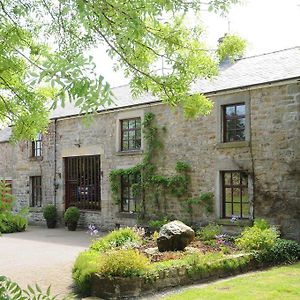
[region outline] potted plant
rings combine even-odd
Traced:
[[[56,207],[52,204],[48,204],[43,210],[43,215],[46,220],[47,226],[49,228],[54,228],[56,227],[57,217],[57,211]]]
[[[76,207],[69,207],[66,211],[64,215],[64,219],[67,224],[68,230],[70,231],[74,231],[76,230],[78,221],[80,216],[80,212],[78,208]]]

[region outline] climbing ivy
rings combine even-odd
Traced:
[[[158,173],[156,163],[153,159],[155,157],[159,157],[159,152],[163,147],[163,145],[159,138],[159,129],[154,121],[155,117],[154,113],[145,113],[143,124],[143,130],[145,142],[145,149],[142,162],[130,168],[122,169],[116,169],[111,171],[109,176],[113,197],[115,204],[120,204],[121,188],[121,176],[128,175],[141,178],[136,183],[132,185],[134,195],[141,198],[139,213],[139,217],[143,219],[146,213],[145,200],[146,194],[148,199],[151,194],[153,197],[154,203],[159,210],[161,204],[158,198],[162,197],[164,209],[166,212],[167,202],[167,194],[170,194],[179,198],[185,196],[187,198],[190,181],[190,177],[189,173],[190,167],[188,163],[181,161],[177,161],[175,168],[176,174],[172,176],[166,176]],[[166,128],[162,128],[163,132]]]

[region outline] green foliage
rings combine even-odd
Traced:
[[[101,256],[97,272],[97,274],[101,275],[105,277],[131,277],[142,276],[146,271],[149,265],[149,259],[145,255],[141,254],[136,250],[130,249],[123,249],[119,250],[115,250],[107,252],[101,255]]]
[[[240,58],[244,54],[246,47],[246,41],[236,35],[226,35],[221,43],[218,48],[217,51],[220,61],[225,61],[228,57],[232,62],[236,59]]]
[[[3,300],[37,300],[41,299],[46,300],[59,300],[58,296],[52,296],[50,286],[48,288],[46,292],[42,292],[41,288],[36,284],[35,287],[27,286],[27,289],[22,289],[17,283],[12,281],[8,278],[4,276],[0,276],[0,299]],[[69,296],[67,297],[61,298],[61,300],[73,299]]]
[[[43,215],[46,220],[56,220],[57,216],[57,210],[55,206],[51,204],[47,205],[43,210]]]
[[[150,220],[148,223],[148,225],[151,231],[154,231],[159,232],[159,231],[161,227],[171,221],[170,220],[169,218],[165,216],[166,217],[164,217],[160,219],[154,220]]]
[[[22,209],[18,213],[14,214],[12,211],[14,201],[14,197],[11,195],[11,191],[8,185],[4,182],[0,180],[0,233],[9,233],[25,231],[27,227],[28,223],[28,208],[26,207]]]
[[[255,219],[254,222],[254,226],[262,230],[268,229],[270,228],[270,224],[264,219]]]
[[[248,227],[241,233],[241,237],[236,240],[236,245],[240,248],[246,251],[269,251],[275,244],[278,238],[279,234],[277,230],[273,227],[266,227],[266,221],[259,221],[254,223],[253,227]]]
[[[205,212],[208,214],[213,212],[213,202],[214,194],[210,192],[205,192],[207,193],[201,193],[198,197],[185,199],[181,203],[182,207],[190,214],[191,219],[193,219],[193,216],[194,206],[199,206],[203,207]]]
[[[262,254],[258,257],[265,262],[273,264],[290,263],[296,262],[296,261],[300,259],[300,246],[297,242],[290,240],[281,239],[277,239],[275,243],[269,251],[261,253]]]
[[[2,67],[0,71],[0,124],[14,124],[13,131],[15,139],[27,138],[34,139],[38,132],[45,132],[48,124],[49,106],[55,107],[60,103],[63,107],[66,101],[72,102],[84,113],[96,111],[100,106],[112,103],[113,99],[109,85],[102,76],[97,76],[93,57],[85,55],[90,49],[103,45],[108,48],[107,53],[115,62],[114,70],[122,69],[127,77],[132,79],[130,84],[133,96],[137,97],[148,91],[171,106],[182,105],[186,116],[195,117],[199,114],[206,114],[211,110],[212,104],[202,93],[189,96],[190,86],[199,78],[208,78],[217,74],[217,63],[213,52],[203,42],[203,31],[201,26],[187,27],[184,21],[189,17],[188,12],[197,14],[204,5],[217,12],[227,11],[230,5],[238,0],[217,1],[211,0],[205,4],[195,0],[189,1],[171,1],[149,0],[120,1],[114,0],[105,5],[100,5],[96,0],[86,1],[61,1],[41,0],[21,2],[17,0],[1,0],[0,12],[1,18],[0,41],[0,61]],[[241,40],[231,38],[222,48],[221,54],[225,57],[227,49],[230,56],[235,57],[241,53]],[[152,66],[163,60],[168,70],[157,71]]]
[[[175,196],[181,197],[187,193],[190,181],[190,177],[188,173],[190,166],[186,162],[178,161],[175,168],[178,174],[171,176],[167,176],[156,173],[157,167],[152,160],[157,156],[159,151],[163,146],[159,138],[159,128],[154,124],[155,116],[154,114],[149,112],[144,115],[143,127],[144,137],[146,142],[145,145],[145,150],[142,162],[131,168],[125,169],[120,169],[112,170],[109,176],[112,194],[115,203],[118,204],[120,201],[121,190],[120,192],[120,184],[121,176],[129,175],[139,180],[134,180],[135,184],[132,186],[134,193],[137,198],[141,198],[141,196],[149,194],[158,195],[160,190],[164,197],[168,193]],[[140,206],[143,211],[139,212],[141,216],[145,216],[145,207],[144,203],[140,203]]]
[[[220,235],[222,231],[222,226],[215,224],[211,223],[201,229],[202,230],[197,231],[196,235],[198,239],[204,241],[208,241],[215,240],[216,238],[216,236]]]
[[[64,214],[64,220],[68,223],[77,223],[79,219],[80,215],[80,211],[79,210],[77,207],[69,207]]]
[[[98,269],[99,259],[99,252],[92,250],[87,250],[85,251],[80,253],[75,262],[72,271],[72,276],[79,291],[84,294],[88,294],[90,290],[91,280],[91,278],[92,274],[96,273]]]
[[[132,229],[128,227],[124,228],[122,228],[111,232],[107,235],[102,238],[93,241],[91,245],[90,244],[90,249],[95,251],[102,252],[115,248],[122,247],[128,247],[133,246],[140,243],[141,239],[139,235]]]

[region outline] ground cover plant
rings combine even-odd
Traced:
[[[14,198],[11,194],[11,188],[4,182],[0,180],[0,233],[11,233],[16,232],[25,231],[27,226],[28,222],[27,223],[28,208],[23,208],[19,213],[13,213]]]
[[[180,269],[190,280],[197,280],[220,274],[226,276],[239,273],[256,267],[272,265],[282,263],[291,263],[297,261],[300,257],[300,245],[295,242],[280,239],[278,230],[271,226],[265,220],[256,220],[253,227],[247,227],[240,236],[236,238],[224,233],[221,226],[214,224],[210,224],[197,232],[195,240],[182,251],[173,251],[159,252],[156,244],[157,232],[150,236],[145,236],[145,231],[137,228],[123,228],[113,231],[105,237],[93,241],[90,248],[80,254],[76,260],[73,269],[73,278],[79,291],[87,295],[90,291],[92,275],[96,273],[103,278],[126,277],[137,277],[142,278],[144,282],[154,282],[174,272],[176,277]]]

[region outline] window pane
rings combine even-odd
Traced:
[[[233,208],[233,215],[240,217],[241,217],[241,208],[240,203],[234,203]]]
[[[227,116],[231,116],[235,115],[235,107],[233,106],[227,106],[226,109],[226,114]]]
[[[122,123],[122,129],[128,129],[128,120],[123,120]]]
[[[228,172],[224,173],[225,186],[226,185],[231,185],[231,173],[229,172]]]
[[[242,201],[244,202],[248,202],[249,201],[248,192],[248,188],[243,188],[242,191]]]
[[[141,128],[141,119],[139,118],[137,119],[136,120],[136,128]]]
[[[233,202],[237,202],[240,203],[240,189],[238,188],[233,188]]]
[[[135,127],[135,119],[131,120],[129,120],[129,129],[134,129]]]
[[[238,172],[233,172],[232,175],[232,180],[233,180],[232,184],[235,185],[240,185],[240,173]]]
[[[226,203],[225,208],[225,215],[224,217],[226,218],[230,218],[232,215],[232,204],[230,203]]]
[[[236,122],[236,128],[239,129],[244,129],[245,127],[245,118],[240,118],[242,119],[237,119]]]
[[[236,108],[236,113],[238,116],[245,115],[245,105],[244,104],[242,105],[237,105]]]
[[[232,200],[231,188],[226,188],[225,191],[225,201],[227,202],[231,202]]]

